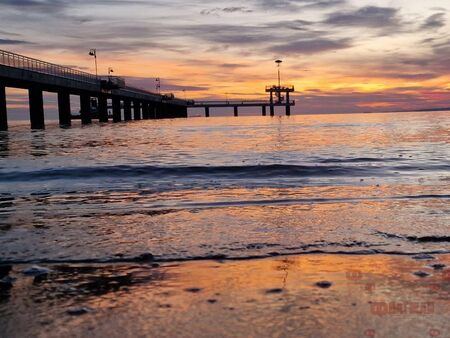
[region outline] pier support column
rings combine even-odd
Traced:
[[[161,118],[162,114],[162,103],[160,102],[159,102],[155,103],[155,105],[154,118],[157,119]]]
[[[156,104],[154,102],[150,102],[148,103],[149,115],[149,119],[156,119]]]
[[[262,116],[266,116],[267,114],[266,110],[266,106],[262,106]]]
[[[112,100],[113,117],[113,121],[114,123],[121,122],[122,118],[121,117],[121,101],[119,97],[113,97]]]
[[[43,98],[43,94],[42,90],[38,88],[33,87],[29,89],[29,101],[30,115],[31,129],[45,129],[44,113]]]
[[[8,128],[7,117],[7,113],[6,94],[6,89],[4,85],[0,85],[0,131],[6,131]]]
[[[131,101],[127,99],[125,99],[124,102],[124,120],[126,121],[128,121],[132,120],[131,105]]]
[[[205,107],[205,117],[210,117],[210,114],[209,107]]]
[[[274,116],[274,105],[273,92],[270,92],[270,116]]]
[[[99,121],[102,122],[107,123],[108,121],[108,113],[107,100],[107,96],[105,95],[99,95],[98,100],[98,109]]]
[[[290,116],[291,114],[291,110],[290,101],[289,92],[287,92],[286,95],[286,116]]]
[[[142,119],[146,120],[149,119],[149,103],[144,101],[143,103],[142,101]]]
[[[141,120],[141,102],[138,101],[134,101],[133,110],[134,116],[134,120]]]
[[[237,117],[238,117],[238,106],[234,106],[234,116]]]
[[[91,98],[89,94],[84,94],[80,95],[80,108],[81,120],[82,124],[90,124],[92,123],[91,110]]]
[[[71,126],[71,113],[70,96],[69,92],[64,91],[60,91],[57,95],[58,95],[58,105],[59,119],[59,123],[61,127],[66,127]]]

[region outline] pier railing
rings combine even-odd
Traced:
[[[59,77],[81,82],[93,84],[100,84],[100,80],[95,75],[67,67],[46,62],[14,53],[2,50],[0,50],[0,65],[17,68],[25,70]]]

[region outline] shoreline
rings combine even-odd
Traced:
[[[30,265],[14,265],[8,275],[13,279],[13,288],[1,291],[0,302],[0,337],[83,337],[122,336],[195,337],[271,336],[293,337],[449,337],[450,325],[446,319],[450,313],[450,258],[449,254],[416,257],[401,255],[377,254],[372,255],[308,254],[241,260],[208,260],[164,263],[148,262],[74,264],[70,263],[44,264],[42,268],[51,270],[41,274],[24,274]]]

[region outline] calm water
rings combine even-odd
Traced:
[[[46,131],[31,132],[26,125],[13,126],[9,132],[0,134],[0,261],[25,262],[129,260],[149,251],[159,260],[205,258],[214,256],[245,257],[312,252],[417,253],[450,251],[450,113],[404,113],[396,114],[295,116],[290,118],[250,117],[151,121],[59,129],[56,125],[49,125]]]

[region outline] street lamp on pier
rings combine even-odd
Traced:
[[[281,72],[280,70],[281,64],[283,61],[278,59],[278,60],[275,61],[276,65],[277,63],[278,73],[278,87],[281,87]]]
[[[97,53],[96,49],[90,49],[89,55],[94,57],[95,61],[96,78],[98,78],[98,74],[97,59]]]

